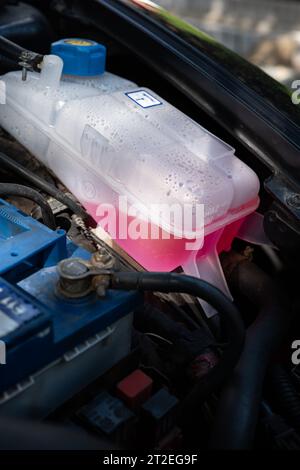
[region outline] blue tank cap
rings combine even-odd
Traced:
[[[68,38],[52,43],[51,48],[51,53],[60,57],[64,61],[63,74],[81,76],[95,76],[103,74],[105,72],[106,58],[106,47],[96,42],[90,40],[77,38]]]

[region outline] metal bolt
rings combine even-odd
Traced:
[[[88,276],[89,268],[79,259],[67,259],[60,262],[58,266],[58,270],[60,278],[58,287],[60,292],[67,297],[73,298],[77,298],[82,297],[86,295],[91,291],[92,285],[90,276]]]
[[[66,259],[61,262],[59,266],[60,268],[60,273],[65,276],[72,277],[77,277],[87,273],[88,271],[88,267],[83,264],[80,260],[74,259]]]
[[[27,77],[27,69],[26,67],[22,67],[22,81],[26,81]]]
[[[88,261],[78,258],[72,258],[64,260],[59,263],[57,268],[59,275],[59,281],[58,288],[61,294],[67,297],[74,298],[78,298],[83,297],[93,291],[96,291],[99,297],[104,297],[110,281],[109,275],[110,271],[115,268],[115,258],[106,250],[101,250],[93,255],[90,261]]]
[[[291,207],[296,209],[300,209],[300,194],[297,193],[289,195],[286,199],[287,204]]]
[[[91,261],[93,265],[98,266],[96,267],[106,268],[108,269],[113,267],[115,262],[114,258],[109,252],[104,249],[102,250],[97,252],[93,254]]]
[[[106,286],[104,285],[99,285],[96,290],[97,294],[97,296],[101,298],[105,297],[106,293]]]

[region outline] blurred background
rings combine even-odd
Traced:
[[[269,74],[282,83],[289,86],[293,80],[300,78],[300,1],[294,0],[153,0],[158,4],[212,36],[227,47],[233,50],[260,67]]]

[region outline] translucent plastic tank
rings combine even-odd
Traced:
[[[6,85],[6,105],[0,105],[0,124],[40,160],[52,170],[87,209],[92,216],[102,225],[104,221],[99,215],[99,205],[109,204],[116,208],[117,225],[124,220],[118,196],[126,198],[129,204],[141,204],[138,221],[157,227],[160,236],[143,239],[124,237],[118,233],[113,235],[117,243],[147,270],[171,271],[181,266],[188,273],[199,276],[212,282],[228,293],[227,287],[220,266],[217,253],[230,247],[232,240],[247,216],[258,207],[259,181],[254,172],[234,155],[235,150],[214,136],[152,91],[106,72],[97,78],[61,76],[63,64],[59,56],[46,56],[41,74],[29,73],[26,81],[22,81],[20,72],[11,72],[2,77]],[[161,216],[152,206],[204,206],[204,217],[199,226],[191,224],[188,229],[177,226],[178,220]],[[198,249],[187,249],[187,243],[199,239]],[[127,217],[127,223],[136,222],[136,214]],[[106,219],[104,228],[109,232],[109,223]]]

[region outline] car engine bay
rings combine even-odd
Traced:
[[[120,17],[126,2],[108,1],[0,1],[0,354],[0,449],[101,449],[170,452],[215,449],[300,450],[300,358],[299,293],[299,174],[289,154],[284,154],[290,169],[270,158],[262,144],[261,159],[257,157],[261,134],[251,149],[244,124],[225,113],[225,104],[204,101],[184,91],[184,77],[171,75],[167,58],[165,73],[120,39],[122,31],[116,20],[115,33],[109,34],[110,23],[120,2]],[[180,232],[182,217],[164,212],[167,206],[181,208],[191,209],[191,223]],[[266,144],[281,149],[282,141],[273,133]],[[124,36],[138,44],[131,21]],[[125,217],[119,200],[136,206]],[[119,232],[131,228],[133,236]],[[142,47],[152,49],[145,39]]]

